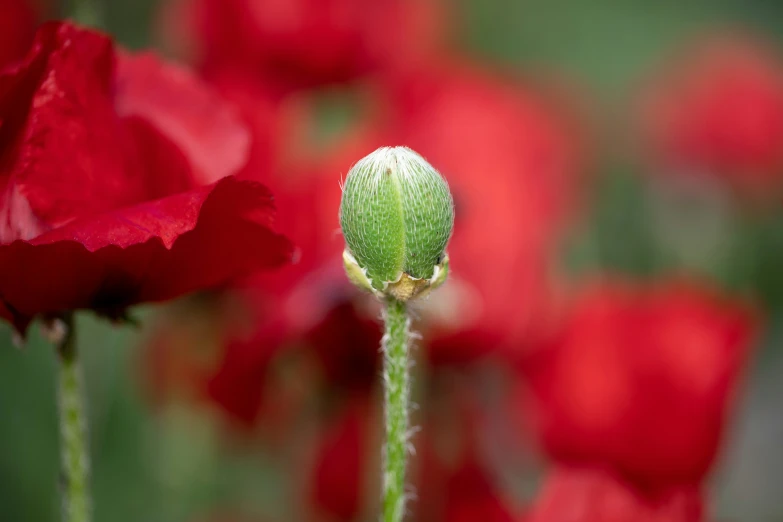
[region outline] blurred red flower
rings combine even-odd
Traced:
[[[370,414],[372,404],[366,396],[356,398],[348,403],[329,423],[317,442],[315,459],[310,478],[309,491],[310,508],[313,521],[338,521],[345,522],[360,520],[364,508],[367,473],[380,469],[380,459],[376,462],[369,457],[377,451],[369,435],[370,429],[369,421],[373,420]]]
[[[448,15],[441,0],[381,0],[370,2],[359,0],[171,0],[164,7],[161,32],[168,46],[189,55],[202,66],[204,71],[213,72],[227,69],[253,72],[295,88],[322,85],[349,80],[382,66],[392,67],[423,59],[436,52],[442,41]]]
[[[748,310],[694,284],[672,283],[650,288],[608,283],[589,288],[580,295],[562,325],[535,353],[525,368],[533,398],[535,418],[545,450],[559,462],[592,465],[609,468],[635,483],[652,489],[679,484],[699,484],[714,462],[738,378],[754,338],[755,322]]]
[[[427,372],[423,380],[417,381],[421,394],[420,406],[414,410],[414,425],[418,428],[413,438],[415,452],[410,461],[410,477],[411,489],[415,496],[409,507],[415,522],[459,522],[473,520],[485,520],[489,522],[510,522],[518,519],[518,505],[508,489],[506,461],[502,463],[497,460],[499,416],[506,412],[479,390],[484,389],[474,365],[467,368],[439,367]]]
[[[378,376],[380,358],[379,351],[381,332],[377,322],[360,314],[350,302],[336,303],[320,321],[307,330],[297,332],[296,326],[286,322],[285,313],[275,313],[267,308],[267,316],[256,321],[255,332],[249,340],[229,342],[222,345],[220,359],[206,383],[193,383],[197,386],[206,386],[210,398],[232,419],[250,429],[263,419],[268,430],[274,412],[284,413],[286,406],[292,415],[291,404],[285,405],[279,389],[274,388],[271,370],[276,359],[283,351],[296,352],[312,362],[314,374],[309,374],[311,389],[320,389],[319,395],[325,398],[332,394],[349,398],[353,393],[369,394]]]
[[[492,481],[487,470],[478,463],[470,459],[461,463],[459,468],[448,477],[445,483],[446,492],[442,522],[469,522],[480,520],[487,522],[513,522],[515,518],[510,508],[503,499],[496,484]],[[422,496],[418,502],[423,503],[430,502],[426,497]]]
[[[477,520],[492,522],[512,522],[517,519],[489,465],[482,457],[477,434],[481,431],[467,393],[458,393],[458,398],[446,397],[444,406],[455,410],[448,413],[433,408],[429,397],[425,398],[424,406],[433,410],[425,413],[427,417],[422,427],[411,437],[416,450],[410,462],[408,481],[411,498],[408,507],[411,519],[417,522],[470,522]],[[376,491],[380,488],[379,477],[383,422],[381,418],[375,418],[369,394],[355,396],[337,412],[333,412],[330,424],[318,443],[314,467],[311,473],[311,502],[316,520],[338,520],[342,521],[365,520],[368,512],[378,509]]]
[[[33,317],[86,307],[108,315],[121,315],[125,307],[140,302],[166,300],[197,289],[222,284],[253,269],[282,265],[290,259],[290,243],[270,228],[273,209],[269,192],[261,185],[228,177],[246,162],[249,137],[233,110],[182,68],[164,64],[149,55],[134,56],[116,52],[111,41],[103,35],[65,23],[52,23],[41,26],[26,60],[0,74],[0,259],[0,314],[22,331]]]
[[[523,521],[528,522],[700,522],[704,520],[703,509],[703,501],[698,487],[690,486],[677,487],[652,496],[636,489],[610,473],[595,469],[564,468],[556,468],[547,479],[531,512]]]
[[[684,51],[650,90],[644,104],[644,128],[662,167],[688,173],[705,173],[723,177],[740,188],[762,193],[772,186],[780,186],[783,169],[783,63],[770,49],[752,39],[726,35],[712,38]]]
[[[23,58],[33,41],[37,24],[41,15],[37,6],[32,0],[0,0],[0,69]]]

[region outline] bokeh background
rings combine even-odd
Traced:
[[[426,155],[454,186],[458,217],[452,261],[455,279],[418,312],[423,339],[416,353],[417,445],[418,521],[524,520],[556,466],[617,466],[629,484],[643,474],[644,492],[669,484],[704,487],[710,521],[775,522],[783,520],[783,406],[783,40],[783,3],[772,1],[557,2],[500,0],[424,2],[400,15],[372,19],[387,70],[329,63],[329,37],[270,40],[281,47],[254,63],[243,33],[211,11],[225,49],[191,30],[194,9],[187,1],[105,0],[100,5],[103,28],[130,50],[151,48],[191,66],[242,110],[258,139],[253,168],[278,197],[279,227],[300,246],[301,264],[223,290],[132,311],[139,326],[113,325],[84,312],[77,318],[87,384],[96,520],[117,522],[342,521],[373,520],[382,419],[375,344],[377,308],[343,286],[336,207],[340,181],[353,161],[390,140],[402,140]],[[52,349],[35,327],[21,350],[5,324],[0,329],[0,520],[54,522],[59,516],[55,365]],[[610,455],[596,445],[569,449],[568,436],[581,437],[579,421],[549,420],[566,436],[552,435],[535,420],[541,411],[574,405],[551,389],[572,384],[578,395],[596,397],[595,415],[628,407],[600,402],[626,393],[617,378],[637,379],[633,393],[643,411],[624,416],[622,422],[663,443],[637,470],[634,457]],[[545,353],[560,348],[583,373],[562,385]],[[289,0],[292,11],[269,9],[271,27],[319,3]],[[640,363],[596,345],[617,343],[620,351],[652,350]],[[40,20],[65,13],[69,7],[37,4]],[[731,329],[726,346],[710,347],[709,334]],[[607,316],[591,316],[591,299],[608,307]],[[659,345],[647,341],[662,331],[673,336]],[[703,398],[685,384],[707,382]],[[714,297],[687,299],[693,286]],[[638,306],[638,317],[610,310]],[[709,452],[714,437],[721,438],[716,458]],[[591,401],[573,407],[589,417]],[[662,515],[637,520],[690,520]],[[656,358],[656,371],[638,370]],[[315,58],[297,63],[297,53]],[[585,313],[573,320],[572,306]]]

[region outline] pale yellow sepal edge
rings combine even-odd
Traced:
[[[406,273],[401,272],[396,281],[383,282],[383,290],[378,290],[373,287],[372,282],[365,269],[360,266],[349,250],[345,249],[343,253],[344,268],[349,279],[353,284],[362,289],[371,292],[380,298],[391,297],[404,302],[417,297],[423,297],[446,281],[449,270],[449,259],[445,253],[441,264],[435,266],[432,278],[428,279],[415,278]]]

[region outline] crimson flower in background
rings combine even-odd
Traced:
[[[701,492],[694,486],[682,486],[651,495],[637,489],[607,471],[562,467],[554,470],[546,480],[534,506],[523,522],[702,522],[704,518]]]
[[[418,501],[412,510],[420,513],[413,519],[419,522],[471,522],[477,520],[489,522],[514,522],[516,518],[508,502],[504,497],[499,486],[494,480],[490,471],[480,461],[474,453],[475,448],[471,446],[459,456],[456,463],[445,464],[442,459],[432,455],[422,455],[422,462],[417,465],[422,467],[428,466],[434,469],[424,470],[417,492]],[[435,452],[434,448],[424,449],[431,453]]]
[[[481,426],[468,393],[457,392],[433,408],[431,397],[423,397],[424,421],[413,438],[416,448],[416,458],[410,469],[410,487],[417,500],[410,506],[410,519],[416,522],[471,522],[475,520],[490,522],[513,522],[517,520],[513,508],[491,468],[483,457],[478,438]],[[330,420],[318,443],[314,465],[310,473],[310,504],[314,522],[338,520],[344,522],[367,520],[367,514],[378,509],[376,492],[381,485],[376,483],[382,435],[382,425],[380,408],[373,409],[372,396],[365,393],[350,400]]]
[[[165,44],[195,61],[206,74],[224,70],[248,71],[295,88],[321,85],[350,80],[382,67],[399,67],[424,60],[437,52],[444,39],[447,13],[441,0],[379,0],[372,2],[357,0],[171,0],[163,6],[161,32]]]
[[[700,484],[715,460],[739,375],[751,347],[756,322],[746,309],[694,284],[672,283],[646,289],[612,282],[589,288],[580,295],[559,329],[533,355],[525,368],[533,399],[533,412],[544,448],[557,461],[572,465],[602,467],[650,491],[680,484]]]
[[[314,522],[338,520],[342,522],[359,521],[367,509],[365,505],[368,487],[367,478],[375,475],[375,470],[380,469],[380,461],[373,458],[377,453],[379,441],[373,441],[370,421],[380,422],[372,417],[372,401],[366,396],[353,398],[337,415],[331,419],[316,443],[316,453],[309,479],[309,501],[310,519]],[[380,488],[378,483],[374,490]]]
[[[7,65],[23,58],[32,43],[41,14],[35,3],[31,0],[0,0],[0,69]]]
[[[231,419],[248,428],[255,426],[263,419],[265,427],[268,431],[270,421],[287,412],[293,414],[292,404],[283,407],[280,390],[275,389],[271,376],[274,360],[287,353],[296,352],[312,362],[315,374],[309,376],[320,397],[325,398],[334,396],[338,399],[349,399],[355,395],[369,395],[374,385],[381,365],[378,347],[381,335],[380,328],[372,316],[363,315],[349,300],[335,304],[319,322],[303,331],[286,319],[286,313],[272,313],[266,318],[260,318],[256,323],[255,332],[249,340],[239,340],[223,344],[220,358],[206,382],[192,383],[197,387],[206,388],[209,397]]]
[[[270,229],[273,211],[270,194],[262,185],[229,177],[246,162],[250,137],[234,111],[184,69],[163,63],[150,55],[130,55],[115,51],[112,42],[103,35],[65,23],[42,25],[25,60],[0,73],[0,273],[0,314],[23,332],[32,317],[76,309],[92,309],[108,315],[121,315],[125,307],[140,302],[166,300],[194,290],[221,284],[252,270],[287,263],[291,249],[287,240]]]
[[[704,173],[721,177],[741,189],[761,194],[773,187],[780,187],[783,174],[783,65],[770,49],[752,40],[727,35],[701,42],[692,48],[684,51],[650,90],[644,104],[644,126],[656,159],[662,168],[685,173]]]

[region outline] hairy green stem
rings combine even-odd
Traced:
[[[383,494],[383,522],[402,522],[405,510],[405,478],[409,431],[410,369],[409,353],[410,321],[405,303],[389,297],[386,301],[386,309],[384,314],[385,334],[383,339],[385,399],[386,441],[384,457]]]
[[[62,522],[89,522],[91,518],[91,501],[89,483],[89,457],[87,448],[86,415],[83,395],[82,378],[77,353],[73,316],[69,315],[65,320],[66,330],[62,339],[57,345],[59,365],[59,407],[62,501]]]

